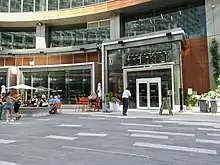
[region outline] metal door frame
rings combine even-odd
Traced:
[[[161,104],[162,97],[161,94],[161,78],[143,78],[139,79],[136,79],[136,97],[137,105],[137,109],[144,110],[152,110],[155,109],[153,110],[157,109],[158,110],[160,108]],[[159,100],[159,107],[151,107],[150,104],[150,83],[158,83],[158,91],[159,93],[158,92]],[[139,84],[147,84],[147,107],[140,107],[139,102]]]

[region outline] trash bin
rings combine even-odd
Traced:
[[[212,100],[210,101],[211,107],[211,112],[214,113],[218,113],[220,110],[220,100]]]
[[[200,112],[207,113],[209,112],[209,101],[207,100],[199,100],[199,102]]]

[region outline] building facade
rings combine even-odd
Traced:
[[[198,93],[207,92],[210,88],[214,88],[213,77],[213,69],[211,61],[211,55],[209,50],[210,42],[214,37],[220,42],[218,27],[219,19],[217,19],[220,6],[219,0],[169,0],[167,3],[161,0],[80,0],[0,0],[0,65],[2,70],[0,77],[3,83],[8,82],[7,74],[3,72],[7,68],[17,66],[23,74],[22,82],[34,86],[43,86],[49,88],[46,94],[62,94],[66,103],[70,103],[71,98],[80,95],[86,95],[95,90],[97,81],[103,83],[104,93],[113,92],[120,96],[123,89],[127,86],[133,86],[132,93],[134,96],[134,100],[130,107],[141,109],[149,109],[157,107],[161,104],[161,93],[162,87],[166,87],[171,93],[171,97],[172,105],[179,105],[182,97],[180,97],[181,93],[186,97],[188,88],[191,88]],[[157,35],[161,35],[161,38],[156,43]],[[57,68],[58,72],[53,72],[52,68]],[[85,69],[77,67],[79,66],[85,66]],[[74,81],[77,85],[71,84]],[[52,89],[56,87],[61,89]]]

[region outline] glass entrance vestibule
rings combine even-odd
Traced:
[[[102,55],[103,63],[102,67],[103,85],[103,95],[109,92],[113,92],[120,100],[123,90],[129,86],[132,96],[129,106],[130,109],[151,110],[158,110],[162,103],[162,99],[165,95],[169,97],[170,104],[172,108],[177,108],[180,104],[182,97],[182,68],[181,51],[185,48],[186,42],[184,32],[182,29],[173,29],[173,30],[157,32],[145,35],[135,36],[137,37],[121,38],[120,40],[107,42],[103,44],[103,50]]]

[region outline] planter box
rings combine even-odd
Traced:
[[[114,112],[112,111],[117,111],[117,108],[116,103],[112,103],[110,102],[109,104],[110,108],[109,106],[110,110],[111,111]]]
[[[200,112],[207,113],[209,112],[209,101],[207,100],[199,100],[199,102]]]
[[[212,100],[210,101],[211,107],[211,111],[212,113],[216,113],[220,112],[220,100]]]

